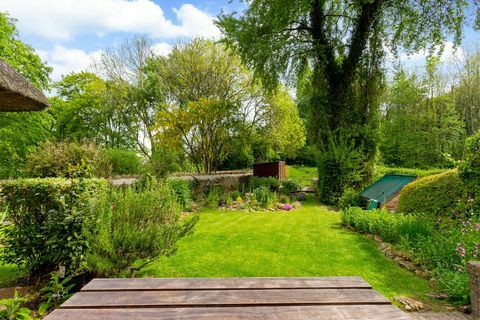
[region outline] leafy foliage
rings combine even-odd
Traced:
[[[37,318],[33,319],[31,315],[32,313],[30,309],[20,306],[28,300],[19,295],[15,289],[14,297],[10,299],[4,299],[0,300],[0,304],[5,308],[0,311],[0,316],[2,319],[17,320],[36,320]]]
[[[252,66],[256,74],[268,88],[275,88],[282,77],[297,83],[298,96],[301,101],[307,101],[305,113],[309,121],[308,126],[312,144],[317,146],[322,156],[319,160],[319,195],[321,200],[331,203],[336,201],[346,187],[356,187],[372,179],[378,136],[376,126],[380,102],[379,97],[383,84],[382,62],[387,48],[396,54],[399,47],[410,53],[429,47],[431,53],[439,50],[448,36],[453,36],[457,45],[461,39],[463,20],[468,3],[463,1],[451,2],[424,1],[421,6],[414,1],[331,1],[307,1],[257,0],[251,2],[242,13],[221,14],[217,23],[225,35],[225,42],[236,49],[247,65]]]
[[[300,191],[302,189],[302,185],[297,181],[292,179],[286,179],[280,184],[282,185],[280,189],[281,193],[288,195],[294,192]]]
[[[460,158],[465,132],[463,123],[455,108],[452,93],[443,93],[440,83],[440,77],[437,73],[435,64],[430,62],[427,74],[421,79],[407,73],[402,69],[396,73],[394,81],[389,90],[386,100],[384,115],[382,119],[382,141],[380,145],[381,156],[385,165],[423,168],[432,166],[441,167],[451,166],[449,158]]]
[[[123,272],[131,276],[137,270],[151,262],[158,257],[164,255],[169,255],[175,252],[177,240],[191,232],[196,221],[195,217],[180,223],[179,218],[180,209],[177,203],[175,195],[168,185],[151,180],[143,189],[131,188],[124,190],[111,190],[102,194],[95,202],[92,207],[92,213],[95,218],[95,228],[90,229],[89,238],[91,249],[87,257],[89,268],[107,276],[117,276]],[[138,261],[141,265],[133,266]]]
[[[171,178],[166,181],[172,190],[181,209],[188,212],[191,208],[192,196],[192,189],[191,182],[187,180],[175,179],[176,178]]]
[[[86,144],[82,144],[75,142],[61,142],[47,141],[39,146],[36,150],[29,154],[25,166],[25,172],[32,177],[108,177],[111,171],[111,167],[108,161],[99,149],[92,143]]]
[[[280,187],[280,180],[274,177],[258,177],[252,176],[250,182],[251,188],[254,189],[261,187],[266,187],[270,189],[272,191],[278,191]]]
[[[253,190],[253,194],[255,198],[255,200],[259,203],[262,208],[269,208],[273,206],[276,202],[277,198],[275,192],[270,190],[268,187],[262,186],[263,187],[258,187]]]
[[[359,208],[351,207],[342,211],[342,223],[355,229],[360,232],[366,232],[381,235],[384,240],[392,243],[407,251],[420,266],[431,271],[438,280],[439,288],[450,296],[453,301],[464,304],[469,302],[469,289],[468,274],[465,267],[468,261],[475,260],[479,258],[480,222],[470,216],[459,221],[447,218],[439,219],[430,219],[424,214],[403,214],[399,213],[393,214],[385,210],[374,210],[366,211]]]
[[[75,284],[69,284],[72,278],[65,278],[61,281],[56,273],[52,273],[49,284],[39,290],[42,295],[42,302],[39,307],[39,311],[40,315],[44,315],[50,310],[58,308],[64,302],[72,295],[71,291]]]
[[[398,204],[398,211],[406,213],[420,212],[429,213],[435,216],[449,216],[456,215],[460,204],[467,201],[467,191],[465,186],[458,174],[457,170],[452,170],[445,173],[429,176],[419,179],[405,186],[400,193]]]
[[[18,177],[21,173],[21,165],[27,155],[37,144],[50,138],[51,134],[50,130],[53,120],[50,114],[45,111],[32,113],[24,113],[4,112],[0,113],[0,178]],[[6,62],[31,82],[39,89],[48,89],[49,75],[52,71],[51,67],[47,66],[36,53],[33,48],[19,39],[17,28],[15,27],[16,20],[12,18],[6,13],[0,12],[0,58]]]
[[[10,180],[2,183],[2,192],[7,208],[7,219],[12,223],[4,230],[5,236],[2,240],[2,252],[1,259],[6,263],[14,263],[26,269],[31,276],[40,277],[47,274],[61,266],[65,266],[67,273],[71,274],[84,267],[86,252],[89,246],[88,242],[83,233],[84,229],[90,222],[88,209],[92,196],[101,190],[106,188],[108,184],[105,180],[94,179],[86,180],[68,180],[57,178],[50,178],[46,179],[24,179]]]
[[[107,162],[111,165],[113,174],[124,175],[133,174],[137,174],[141,172],[141,160],[135,151],[130,151],[122,149],[107,149],[102,151],[105,157]]]
[[[478,132],[471,137],[467,139],[465,147],[464,157],[463,161],[459,164],[459,173],[460,177],[467,187],[471,197],[476,201],[478,206],[478,201],[480,201],[480,132]]]

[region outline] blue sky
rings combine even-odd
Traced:
[[[73,71],[77,72],[87,68],[105,49],[114,46],[137,33],[146,34],[152,38],[155,50],[160,54],[167,54],[174,43],[178,41],[186,41],[197,36],[218,39],[221,32],[213,25],[213,20],[222,9],[228,12],[241,10],[244,5],[237,0],[203,0],[180,1],[168,0],[0,0],[0,11],[5,11],[18,20],[17,26],[22,40],[30,44],[54,70],[52,78],[57,81],[61,75]],[[425,53],[420,52],[409,57],[401,56],[403,63],[411,68],[419,68],[424,64]],[[467,51],[475,49],[480,39],[480,33],[467,29],[465,33],[464,46]],[[451,43],[446,43],[446,49],[442,61],[447,64],[455,56],[460,59],[464,53],[463,48],[453,52]]]

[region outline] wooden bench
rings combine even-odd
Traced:
[[[373,319],[406,320],[410,318],[373,289],[369,284],[359,277],[313,277],[306,278],[178,278],[94,279],[56,310],[46,317],[47,320],[100,319],[106,320],[115,319],[193,319],[208,320],[225,319],[273,319],[277,320],[290,319]]]

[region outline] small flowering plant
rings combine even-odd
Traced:
[[[283,210],[289,211],[293,209],[293,206],[289,204],[283,204]]]
[[[464,220],[461,224],[461,234],[458,242],[456,246],[456,251],[459,256],[465,264],[468,260],[478,259],[480,254],[480,223],[475,223],[470,220]]]

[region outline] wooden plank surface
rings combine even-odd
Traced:
[[[84,291],[158,291],[165,290],[169,291],[174,290],[204,290],[219,289],[226,290],[237,289],[235,290],[288,289],[311,288],[313,289],[358,288],[368,289],[372,287],[360,277],[296,277],[294,278],[149,278],[144,278],[128,279],[124,278],[116,279],[94,279],[81,289]]]
[[[218,308],[167,308],[155,309],[156,308],[140,309],[57,309],[45,319],[50,320],[88,320],[92,319],[113,320],[131,319],[142,320],[162,319],[191,320],[195,319],[202,320],[243,320],[247,319],[286,320],[310,319],[323,320],[331,319],[366,320],[407,320],[411,318],[392,305],[348,305],[346,306],[295,306],[287,307],[283,306],[275,307],[240,307]]]
[[[390,304],[389,300],[379,294],[375,291],[370,289],[302,289],[266,290],[232,290],[186,291],[141,291],[131,292],[113,291],[109,292],[89,291],[77,293],[62,305],[62,308],[86,308],[119,307],[141,308],[152,307],[204,307],[233,306],[240,305],[244,306],[267,305],[316,305],[377,304]]]

